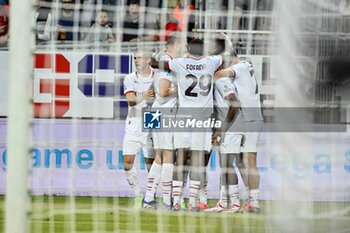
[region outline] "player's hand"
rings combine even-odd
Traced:
[[[147,99],[154,97],[154,90],[152,89],[148,89],[148,90],[144,92],[144,98]]]
[[[212,135],[212,145],[214,146],[218,146],[220,144],[221,140],[221,133],[219,132],[214,132]]]
[[[223,142],[225,137],[225,132],[221,129],[219,129],[213,133],[212,136],[212,145],[214,146],[218,146]]]

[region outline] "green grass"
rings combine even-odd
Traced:
[[[30,221],[31,232],[39,233],[88,232],[163,232],[173,232],[250,232],[255,233],[266,232],[350,232],[350,203],[318,202],[309,203],[297,202],[284,202],[270,201],[261,203],[262,214],[227,214],[161,211],[149,211],[145,210],[135,211],[132,207],[132,200],[128,198],[80,197],[36,196],[32,198]],[[0,232],[4,232],[4,196],[0,196]],[[301,209],[308,210],[306,214],[295,214]],[[214,200],[209,204],[214,205]]]

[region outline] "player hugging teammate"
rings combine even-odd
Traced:
[[[197,38],[189,42],[186,56],[177,58],[181,39],[169,36],[168,51],[161,56],[159,61],[152,60],[152,66],[161,69],[165,72],[157,72],[153,79],[155,95],[154,108],[166,107],[170,114],[175,114],[175,109],[177,105],[175,119],[185,115],[191,115],[194,120],[205,120],[212,117],[214,102],[214,82],[215,84],[215,101],[219,119],[224,123],[213,135],[210,128],[198,132],[195,128],[181,132],[153,132],[154,146],[156,150],[156,158],[149,172],[147,190],[143,203],[143,208],[156,208],[155,195],[159,181],[162,180],[163,190],[163,208],[176,210],[180,210],[184,182],[187,178],[185,171],[187,160],[191,159],[189,171],[189,199],[186,210],[197,211],[199,206],[210,212],[219,212],[223,211],[236,212],[243,210],[255,212],[259,211],[258,195],[259,177],[256,167],[256,157],[258,138],[257,130],[262,120],[259,97],[257,90],[257,85],[252,66],[249,62],[239,60],[235,51],[231,51],[229,58],[229,68],[218,70],[223,62],[223,56],[219,55],[211,56],[204,56],[204,44],[202,40]],[[212,143],[220,146],[220,156],[222,171],[222,182],[219,202],[214,208],[208,209],[207,205],[199,205],[198,200],[199,188],[204,187],[206,168],[205,155],[211,152]],[[249,199],[242,209],[239,200],[238,180],[233,165],[234,161],[240,161],[239,152],[247,152],[248,164],[243,164],[240,171],[246,184],[250,188]],[[140,196],[139,188],[134,194]],[[142,205],[138,201],[134,203],[139,207]],[[130,186],[135,184],[128,179]],[[172,202],[170,196],[172,192],[173,198]],[[150,96],[154,94],[146,91]],[[129,156],[124,156],[124,160]]]
[[[263,121],[260,104],[260,99],[258,91],[258,85],[251,62],[237,58],[236,50],[230,52],[231,61],[228,68],[219,70],[215,74],[215,79],[222,78],[216,81],[215,90],[215,95],[217,114],[219,118],[228,120],[235,116],[234,122],[220,133],[214,133],[213,138],[213,144],[218,144],[217,135],[221,135],[220,146],[221,183],[219,201],[215,207],[205,210],[208,212],[253,212],[259,212],[260,208],[258,199],[259,191],[259,174],[257,168],[256,160],[259,137]],[[233,164],[237,167],[241,175],[248,193],[248,198],[241,207],[239,196],[238,177]],[[237,114],[231,112],[236,107],[240,107]],[[236,104],[233,96],[237,98]],[[217,44],[223,43],[219,40]]]

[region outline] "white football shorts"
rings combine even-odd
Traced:
[[[206,151],[209,152],[211,148],[211,131],[210,129],[206,132],[188,132],[174,133],[174,145],[176,149],[182,148],[186,148],[190,150]]]
[[[258,149],[258,146],[260,137],[260,133],[263,123],[262,121],[252,121],[248,122],[245,122],[246,132],[243,133],[244,135],[243,143],[241,148],[241,152],[252,152],[256,153]]]
[[[126,155],[136,155],[141,149],[145,158],[154,158],[155,156],[155,152],[153,146],[153,141],[152,137],[150,133],[137,134],[125,133],[123,143],[123,154]]]
[[[170,132],[154,132],[152,133],[154,145],[154,149],[155,149],[174,150],[174,133]]]
[[[189,132],[174,132],[174,148],[176,149],[180,149],[185,148],[189,149],[191,145],[190,140],[191,142],[191,136]]]
[[[240,153],[241,151],[241,145],[243,137],[243,136],[244,135],[230,132],[227,132],[223,140],[220,145],[220,153],[227,154],[233,154]]]

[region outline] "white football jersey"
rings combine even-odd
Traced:
[[[131,73],[124,77],[124,95],[131,92],[135,93],[136,96],[140,96],[144,94],[145,91],[152,87],[153,83],[153,78],[156,72],[152,69],[150,76],[146,77],[142,77],[137,74],[137,72]],[[142,125],[142,108],[147,107],[147,103],[144,99],[143,101],[139,103],[134,106],[128,106],[128,113],[126,121],[126,126],[125,131],[129,133],[133,133],[140,134]]]
[[[241,106],[245,121],[263,120],[262,113],[261,114],[260,96],[258,92],[258,86],[256,78],[254,74],[254,69],[250,63],[245,61],[240,61],[239,63],[231,66],[234,74],[234,84],[237,90],[237,94],[240,101],[240,106]]]
[[[163,52],[165,53],[162,53],[159,59],[161,61],[167,61],[175,59],[174,58],[174,57],[171,53],[167,52]]]
[[[214,104],[218,115],[218,119],[223,121],[226,117],[229,107],[228,101],[225,98],[231,95],[235,95],[236,97],[236,90],[232,80],[228,77],[224,77],[219,79],[215,82],[214,97],[215,102]]]
[[[160,72],[160,74],[155,76],[154,79],[154,85],[155,95],[156,97],[152,107],[155,108],[170,108],[175,107],[177,102],[177,98],[176,95],[170,96],[162,97],[159,95],[160,91],[160,83],[162,79],[166,79],[170,81],[171,83],[171,87],[175,87],[174,80],[174,76],[173,78],[174,73],[170,72]],[[159,60],[162,61],[169,61],[173,59],[173,56],[169,53],[166,53],[162,54]]]
[[[177,58],[169,61],[169,68],[176,73],[177,83],[178,88],[177,89],[178,95],[179,113],[184,109],[192,109],[192,111],[196,111],[196,114],[205,118],[209,116],[213,111],[213,77],[215,72],[222,63],[222,56],[209,56],[207,57],[199,58],[197,59],[192,57],[186,58]],[[203,113],[205,115],[200,115]]]

